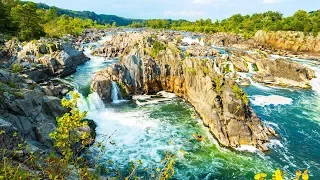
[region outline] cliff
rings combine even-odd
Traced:
[[[320,33],[319,35],[315,37],[311,35],[306,35],[302,32],[292,31],[284,31],[270,32],[266,32],[261,30],[256,33],[254,38],[255,40],[258,44],[273,48],[287,50],[295,52],[309,52],[320,53]]]
[[[116,81],[124,91],[131,95],[138,94],[153,94],[162,90],[174,93],[190,102],[202,118],[205,125],[209,128],[211,133],[223,146],[235,148],[241,145],[252,145],[262,150],[268,150],[264,144],[269,141],[269,137],[277,135],[272,128],[266,127],[257,116],[249,105],[248,98],[241,88],[239,88],[231,78],[222,76],[214,69],[214,60],[205,58],[195,58],[185,57],[177,47],[177,42],[173,41],[160,40],[155,34],[150,34],[145,33],[138,35],[124,35],[131,41],[121,55],[121,60],[119,64],[114,64],[109,68],[97,73],[93,78],[93,82],[91,88],[99,94],[105,102],[111,101],[111,81]],[[216,57],[215,62],[225,62],[220,57]],[[130,42],[125,39],[123,42]],[[166,39],[175,39],[166,37]]]

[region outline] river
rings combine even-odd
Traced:
[[[174,179],[253,179],[254,173],[267,172],[270,179],[274,170],[278,168],[285,170],[288,177],[292,177],[297,169],[303,170],[308,168],[310,172],[310,179],[320,179],[320,92],[316,91],[320,83],[318,78],[313,81],[314,89],[310,90],[300,90],[268,87],[255,83],[243,89],[248,93],[252,107],[263,121],[274,128],[280,135],[279,140],[273,140],[269,145],[271,151],[265,154],[248,147],[244,147],[239,152],[220,147],[210,134],[192,107],[183,100],[171,94],[164,93],[165,99],[157,101],[147,96],[136,98],[144,98],[144,103],[137,104],[131,101],[123,101],[120,96],[114,95],[118,90],[115,86],[113,90],[114,104],[104,105],[96,93],[90,93],[90,82],[94,73],[105,68],[118,61],[118,59],[110,59],[92,56],[90,52],[90,46],[94,45],[98,46],[111,37],[107,36],[101,42],[86,45],[85,54],[92,59],[79,67],[76,73],[66,79],[76,84],[78,90],[83,96],[79,103],[81,110],[88,110],[88,118],[94,120],[97,124],[97,142],[105,142],[106,150],[103,154],[101,162],[107,162],[110,158],[125,173],[128,169],[128,162],[132,161],[141,160],[142,164],[138,175],[145,175],[144,169],[154,170],[163,158],[165,150],[173,152],[183,149],[186,155],[179,154],[176,162]],[[292,60],[311,66],[315,69],[320,78],[319,67],[309,61],[294,59]],[[196,132],[204,136],[205,140],[201,142],[194,140],[192,134]]]

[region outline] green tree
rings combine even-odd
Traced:
[[[19,4],[11,9],[11,16],[14,21],[14,22],[19,28],[18,35],[19,33],[19,38],[22,40],[26,40],[35,39],[40,37],[44,35],[44,31],[40,24],[39,25],[40,19],[36,12],[37,11],[37,7],[35,3],[29,2],[23,5]]]

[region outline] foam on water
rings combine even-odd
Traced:
[[[240,151],[249,152],[253,153],[259,151],[256,147],[249,145],[242,145],[236,148],[236,150]]]
[[[162,102],[165,102],[170,101],[177,96],[173,93],[165,92],[166,91],[161,91],[154,95],[136,95],[131,98],[135,101],[138,106],[150,105],[153,104],[158,104]]]
[[[182,41],[182,42],[187,43],[190,45],[194,43],[201,44],[199,45],[204,46],[204,43],[202,37],[199,42],[199,38],[194,38],[187,36],[183,38]]]
[[[288,105],[292,104],[293,100],[290,98],[285,97],[276,95],[263,96],[261,95],[254,95],[256,96],[251,96],[250,99],[252,103],[253,104],[257,106],[267,106],[272,105],[276,106],[281,105]]]

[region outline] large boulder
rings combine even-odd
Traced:
[[[298,63],[283,59],[271,60],[267,59],[263,59],[261,60],[256,62],[259,72],[252,77],[255,81],[267,84],[288,87],[292,87],[309,88],[311,87],[309,83],[310,80],[315,77],[315,72],[311,69],[305,66]]]

